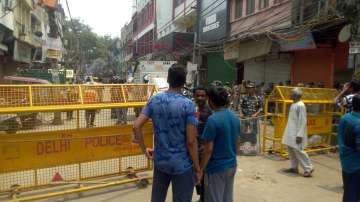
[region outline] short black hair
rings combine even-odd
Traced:
[[[207,94],[209,98],[209,99],[215,106],[219,107],[223,107],[228,105],[229,103],[229,95],[226,89],[222,87],[214,86],[213,86],[208,89]]]
[[[360,110],[360,94],[355,95],[352,99],[352,103],[353,111],[359,112]]]
[[[168,80],[167,78],[170,87],[173,88],[183,87],[186,81],[186,77],[187,73],[185,66],[178,64],[174,64],[169,68],[168,73]]]
[[[206,88],[202,86],[199,86],[195,88],[194,87],[193,92],[194,96],[196,92],[197,91],[202,90],[200,91],[205,91],[207,95],[207,88]]]
[[[358,92],[360,91],[360,80],[354,79],[350,81],[350,85],[353,89],[353,91]]]

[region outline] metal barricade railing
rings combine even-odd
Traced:
[[[307,110],[307,124],[309,140],[314,140],[313,142],[309,142],[308,146],[305,150],[309,152],[327,151],[335,148],[330,143],[333,136],[333,119],[334,115],[338,115],[342,112],[336,112],[333,100],[337,96],[337,91],[334,89],[312,88],[301,88],[304,94],[303,93],[302,101],[306,104]],[[264,115],[264,122],[262,134],[262,152],[270,152],[278,154],[284,157],[287,157],[287,149],[281,142],[287,122],[289,109],[292,103],[291,96],[291,91],[294,87],[277,86],[271,95],[265,100]],[[269,127],[269,120],[273,124]]]
[[[116,175],[121,175],[149,170],[152,168],[152,164],[143,154],[139,146],[132,143],[132,123],[140,110],[146,103],[148,99],[157,90],[151,85],[125,85],[0,85],[0,193],[18,190],[27,190],[51,185],[78,182],[95,178]],[[146,145],[151,148],[153,144],[153,135],[152,124],[147,124],[143,131]]]

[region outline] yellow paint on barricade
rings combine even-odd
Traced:
[[[124,156],[139,155],[143,154],[138,145],[132,143],[132,125],[125,126],[116,126],[100,128],[95,128],[75,130],[21,134],[11,135],[2,135],[0,141],[0,151],[2,151],[0,158],[0,173],[46,168],[48,167],[66,165],[84,162],[123,157]],[[144,128],[144,134],[146,145],[152,148],[152,124],[147,124]]]
[[[5,122],[0,122],[0,193],[9,192],[15,193],[19,190],[31,190],[35,188],[46,187],[60,181],[64,183],[77,181],[80,185],[85,180],[115,175],[134,174],[152,169],[152,162],[145,157],[138,144],[132,143],[133,134],[132,129],[132,123],[139,112],[156,90],[154,85],[120,84],[108,84],[106,85],[0,85],[0,116],[10,117],[11,121]],[[152,123],[148,123],[143,131],[146,147],[153,147],[153,132]],[[15,124],[17,119],[22,123]],[[120,181],[113,184],[122,184]]]
[[[302,101],[306,104],[307,110],[307,123],[309,140],[314,135],[318,136],[318,141],[306,148],[306,152],[312,152],[325,151],[334,148],[334,146],[330,144],[331,139],[333,135],[333,119],[334,115],[340,115],[342,110],[337,109],[333,101],[337,94],[336,89],[314,88],[301,88],[304,94],[303,93]],[[265,114],[264,119],[268,120],[269,117],[273,126],[273,133],[269,134],[268,131],[269,126],[268,121],[264,121],[263,132],[263,137],[262,148],[263,152],[273,152],[285,157],[287,156],[287,150],[285,146],[281,144],[281,142],[288,118],[289,109],[292,103],[291,96],[291,91],[294,87],[277,86],[269,97],[265,100]]]

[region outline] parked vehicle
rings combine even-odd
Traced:
[[[16,131],[21,129],[24,130],[28,130],[33,129],[37,126],[41,124],[41,122],[38,118],[38,113],[20,113],[18,114],[0,114],[3,118],[3,124],[1,121],[0,126],[0,130],[4,131],[8,131],[10,133],[16,133]],[[47,85],[52,84],[47,80],[31,77],[11,76],[5,76],[2,81],[5,84],[26,85],[39,84],[43,84]],[[14,100],[10,97],[8,97],[3,99],[5,104],[7,99],[11,102],[21,102],[21,100],[16,100],[17,98]],[[27,92],[23,92],[20,90],[17,92],[9,93],[11,96],[11,94],[18,95]],[[25,97],[27,96],[22,96]],[[18,124],[15,123],[17,122]]]
[[[19,130],[22,128],[21,121],[17,114],[0,114],[0,131],[4,131],[8,134],[14,134]]]

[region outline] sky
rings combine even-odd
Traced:
[[[132,13],[132,0],[74,0],[68,0],[69,5],[72,18],[80,18],[84,23],[89,25],[93,30],[96,33],[100,35],[110,35],[113,37],[120,37],[120,32],[122,27],[125,23],[130,22]],[[60,0],[60,3],[63,5],[66,15],[69,16],[68,13],[65,0]]]

